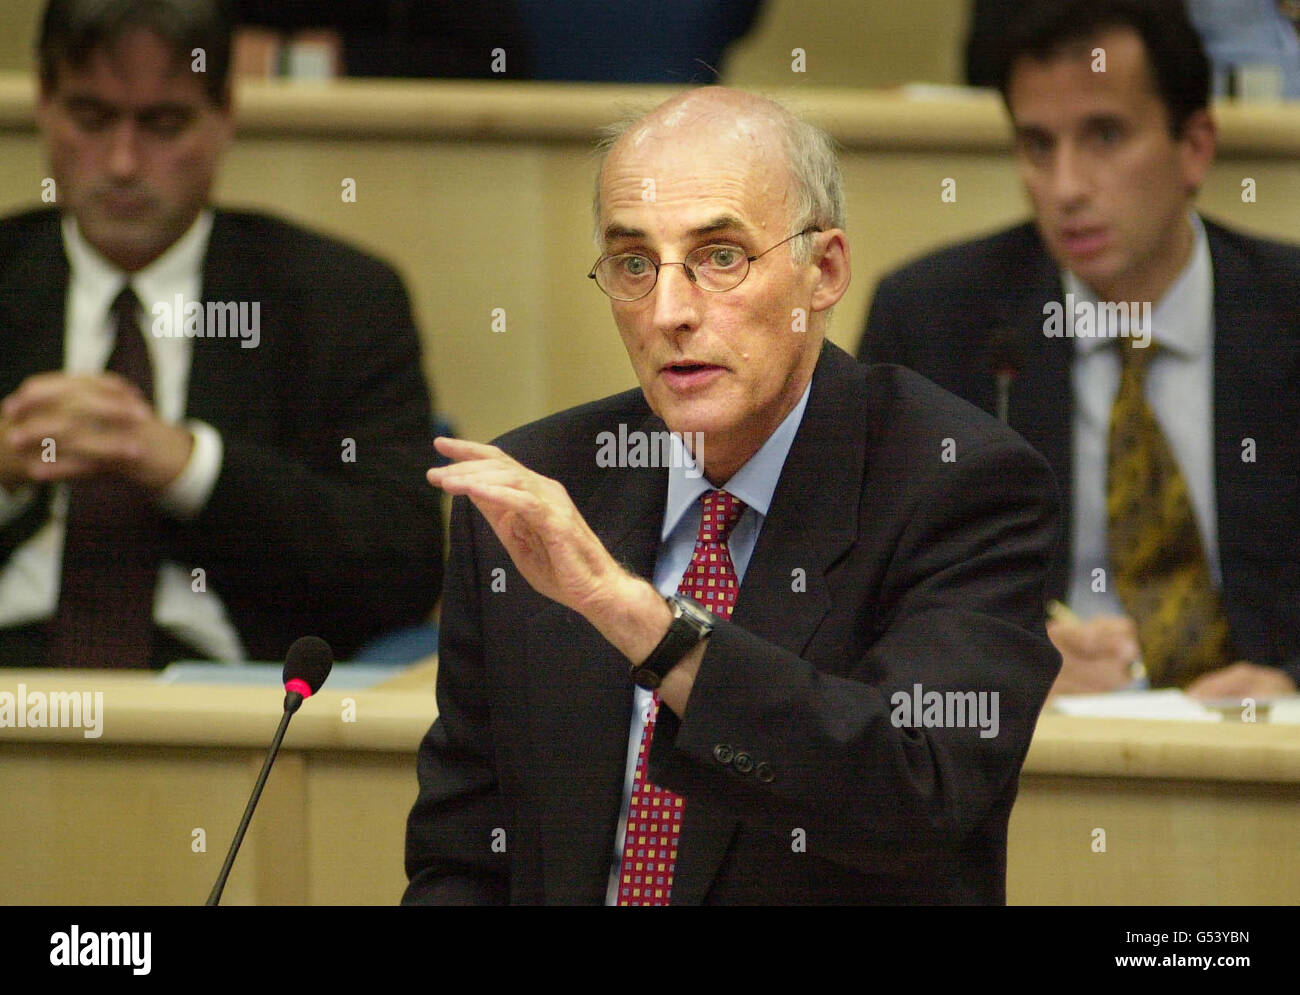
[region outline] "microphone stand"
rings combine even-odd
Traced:
[[[218,905],[225,885],[262,792],[292,716],[303,701],[302,694],[292,690],[285,697],[284,712],[248,803],[219,875],[205,904],[210,907]]]

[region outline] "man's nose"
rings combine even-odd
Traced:
[[[1051,167],[1050,186],[1053,196],[1059,205],[1065,207],[1077,204],[1087,196],[1090,183],[1088,166],[1079,150],[1070,143],[1062,141],[1056,150]]]
[[[683,263],[665,263],[660,265],[656,285],[653,291],[654,320],[655,328],[665,333],[691,328],[698,324],[700,297],[704,292],[696,284],[693,276]]]
[[[113,177],[121,179],[132,178],[139,169],[140,159],[140,151],[139,147],[140,133],[134,121],[127,117],[117,124],[111,131],[109,138],[110,145],[108,151],[108,168]]]

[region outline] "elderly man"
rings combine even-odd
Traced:
[[[1009,422],[1047,458],[1065,495],[1070,526],[1051,577],[1052,598],[1069,600],[1050,625],[1050,635],[1065,659],[1055,692],[1108,692],[1141,680],[1208,698],[1289,695],[1300,678],[1300,512],[1294,468],[1300,461],[1300,397],[1294,388],[1300,373],[1300,248],[1244,235],[1197,215],[1193,203],[1214,159],[1216,130],[1208,108],[1209,64],[1180,0],[1045,0],[1027,7],[1003,40],[1002,93],[1015,128],[1017,164],[1035,214],[1034,221],[938,252],[885,277],[877,291],[859,354],[867,361],[905,364],[969,401],[994,410],[996,382],[1016,374],[1009,391]]]
[[[591,275],[606,295],[641,388],[547,418],[488,445],[442,439],[436,445],[455,462],[428,477],[455,498],[438,690],[439,716],[419,751],[420,795],[408,821],[406,902],[649,903],[1004,902],[1007,819],[1036,718],[1059,663],[1043,632],[1041,591],[1054,536],[1055,501],[1046,464],[995,421],[903,369],[862,367],[823,338],[828,313],[849,286],[850,262],[838,169],[829,139],[768,100],[712,87],[679,95],[628,127],[612,142],[598,179],[596,222],[602,253]],[[610,439],[628,443],[611,461]]]
[[[234,129],[228,72],[231,24],[218,0],[51,0],[41,26],[39,114],[57,205],[0,221],[0,666],[157,667],[181,657],[279,659],[296,636],[318,633],[344,656],[384,629],[423,621],[441,586],[439,510],[419,475],[432,453],[430,406],[407,297],[395,272],[354,249],[263,215],[211,209],[208,202],[219,158]]]

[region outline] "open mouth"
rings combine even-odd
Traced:
[[[1108,234],[1104,228],[1076,228],[1062,231],[1062,239],[1067,250],[1077,256],[1088,256],[1096,254],[1107,246],[1109,239]]]
[[[687,360],[665,365],[660,371],[671,386],[680,389],[695,387],[710,381],[725,371],[722,366]]]

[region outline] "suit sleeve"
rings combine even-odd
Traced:
[[[405,864],[409,882],[402,904],[504,904],[509,898],[507,857],[493,845],[493,830],[507,828],[497,775],[488,704],[488,693],[475,558],[467,499],[459,497],[453,501],[451,554],[447,570],[447,596],[441,631],[437,696],[439,715],[419,748],[417,766],[420,791],[407,824]]]
[[[1044,577],[1055,539],[1056,506],[1050,473],[1041,459],[1025,448],[998,443],[944,468],[956,474],[932,477],[902,530],[875,605],[862,604],[863,592],[844,589],[836,597],[858,611],[879,610],[878,634],[863,656],[834,676],[728,622],[713,633],[681,721],[663,709],[652,749],[651,774],[685,798],[703,798],[751,826],[789,838],[793,827],[806,829],[808,852],[866,872],[896,869],[901,855],[948,850],[988,821],[992,805],[1007,803],[1060,659],[1044,635]],[[930,726],[899,711],[919,683],[924,691],[984,694],[998,720],[994,729]],[[754,768],[741,772],[733,757],[743,750],[753,760]],[[766,784],[756,774],[760,762],[772,776]]]
[[[298,395],[277,400],[283,423],[274,435],[222,424],[223,464],[203,512],[179,530],[180,559],[205,566],[247,640],[249,618],[258,621],[251,655],[279,656],[264,634],[284,632],[284,646],[304,632],[319,632],[344,655],[383,630],[426,620],[441,587],[441,529],[438,497],[423,477],[433,458],[430,397],[422,373],[420,348],[407,297],[396,272],[370,259],[369,266],[335,287],[312,287],[282,306],[299,314],[292,349],[278,359],[287,369],[279,390]]]

